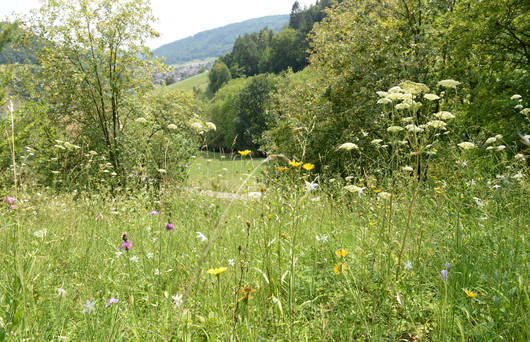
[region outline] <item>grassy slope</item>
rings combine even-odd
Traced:
[[[207,88],[209,80],[208,79],[208,73],[204,71],[204,73],[197,75],[175,83],[167,87],[169,90],[178,89],[189,92],[193,91],[194,86],[199,89],[204,90]]]

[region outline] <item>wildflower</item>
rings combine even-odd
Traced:
[[[234,260],[233,259],[229,259],[228,261],[229,265],[233,267],[235,264]]]
[[[439,129],[445,129],[445,128],[447,124],[446,122],[439,120],[432,120],[428,122],[427,121],[427,125],[434,128]]]
[[[347,250],[345,249],[340,248],[335,252],[338,258],[342,258],[349,254]]]
[[[464,291],[466,295],[470,298],[473,298],[478,294],[470,290],[465,289]]]
[[[395,106],[396,110],[404,110],[410,108],[410,105],[406,103],[400,103]]]
[[[131,258],[130,256],[130,261],[135,262],[135,263],[138,262],[138,257],[136,256],[132,256]]]
[[[248,197],[254,200],[258,200],[262,197],[262,193],[260,192],[249,192],[248,195]]]
[[[202,123],[198,122],[193,122],[192,124],[191,122],[191,127],[197,130],[202,130],[203,128],[203,127]]]
[[[171,297],[173,301],[173,305],[176,309],[176,307],[180,307],[181,304],[182,306],[183,300],[183,295],[181,294],[177,294]]]
[[[310,163],[306,163],[302,165],[302,169],[303,168],[307,171],[312,171],[310,170],[314,169],[315,165]]]
[[[522,96],[518,94],[513,94],[515,95],[511,96],[510,100],[519,100],[523,97]]]
[[[384,140],[380,139],[375,139],[371,141],[371,144],[374,145],[378,145]]]
[[[392,133],[396,133],[399,132],[403,130],[403,127],[397,126],[391,126],[387,128],[387,131]]]
[[[484,144],[486,145],[491,144],[495,142],[496,142],[497,139],[495,137],[491,137],[487,139]]]
[[[249,295],[257,291],[257,290],[252,288],[251,286],[247,286],[242,289],[243,295],[244,296],[240,298],[239,297],[238,302],[246,302],[253,297]]]
[[[475,144],[474,144],[471,142],[462,142],[456,145],[465,150],[468,150],[476,148]]]
[[[42,229],[42,230],[35,231],[34,234],[35,237],[43,239],[41,238],[43,238],[47,235],[47,231],[46,229]]]
[[[391,88],[388,91],[388,93],[401,93],[405,91],[401,88],[402,87],[397,86],[395,86]]]
[[[525,160],[525,155],[520,153],[518,155],[517,153],[514,157],[515,160]]]
[[[380,99],[377,101],[377,104],[391,104],[392,102],[393,101],[389,98],[385,97]]]
[[[448,274],[447,269],[445,269],[441,271],[441,276],[443,281],[446,281],[447,279]]]
[[[354,185],[348,185],[344,187],[344,189],[350,192],[356,192],[359,196],[360,197],[363,193],[366,188],[367,187],[361,187]]]
[[[169,129],[176,130],[178,129],[178,126],[174,124],[170,124],[166,127]]]
[[[120,251],[116,251],[118,252],[115,252],[116,257],[118,257],[122,255],[123,253]]]
[[[107,302],[105,306],[105,308],[107,308],[113,304],[118,303],[119,300],[113,297],[111,297]]]
[[[399,85],[403,91],[408,93],[410,94],[414,94],[425,93],[429,91],[429,89],[425,84],[421,83],[414,82],[407,80],[399,84]]]
[[[328,236],[324,234],[319,236],[317,233],[315,237],[317,241],[324,243],[326,243],[328,239]]]
[[[222,273],[224,272],[229,268],[225,267],[221,267],[214,269],[212,268],[207,271],[208,274],[212,274],[213,275],[218,276]]]
[[[452,79],[446,79],[448,80],[443,80],[438,82],[438,85],[443,87],[446,88],[452,88],[456,89],[457,86],[461,84],[461,83]]]
[[[338,262],[339,263],[335,264],[334,269],[333,269],[336,274],[339,274],[345,272],[347,269],[347,265],[346,263]]]
[[[452,264],[450,263],[445,263],[445,265],[444,265],[447,271],[448,270],[452,267]]]
[[[94,308],[95,302],[96,301],[92,302],[88,300],[87,300],[85,304],[83,304],[83,308],[84,307],[82,311],[84,313],[89,313],[89,314],[94,311],[95,311],[95,306]]]
[[[379,198],[386,200],[390,199],[392,195],[390,193],[386,192],[380,192],[378,195]]]
[[[240,151],[238,149],[238,153],[243,157],[244,157],[250,154],[251,152],[250,150],[246,150]]]
[[[197,235],[196,238],[201,240],[203,242],[207,242],[208,240],[208,239],[204,234],[200,232],[196,232]]]
[[[169,221],[168,222],[165,226],[166,231],[174,231],[175,229],[174,225]]]
[[[406,166],[402,167],[402,170],[405,171],[412,172],[414,171],[412,167],[408,166]]]
[[[506,147],[505,145],[500,145],[496,147],[496,150],[499,151],[503,151]]]
[[[305,181],[306,189],[307,192],[309,192],[317,189],[318,187],[318,183],[314,182],[309,182]]]
[[[423,128],[417,126],[413,124],[408,124],[410,125],[406,125],[405,128],[406,129],[410,132],[423,132]]]
[[[444,120],[448,120],[453,119],[456,117],[451,112],[445,111],[441,111],[433,115],[439,119]]]
[[[297,167],[301,165],[303,163],[301,162],[297,162],[294,160],[290,161],[289,160],[289,165],[291,165],[293,167]]]
[[[154,275],[160,275],[160,272],[158,268],[156,268],[154,272]]]
[[[122,240],[124,241],[119,249],[125,249],[127,252],[132,246],[132,241],[131,243],[128,239],[128,234],[127,232],[123,232],[122,235]]]
[[[377,91],[376,94],[381,97],[386,97],[388,94],[388,92],[382,91]]]
[[[212,122],[206,122],[206,124],[205,122],[206,126],[208,129],[216,131],[216,125]]]
[[[350,142],[345,142],[347,143],[344,143],[338,147],[338,150],[347,150],[349,151],[354,149],[357,150],[358,148],[359,147],[355,144]]]
[[[57,297],[60,297],[66,295],[67,291],[66,293],[66,289],[65,291],[62,284],[60,288],[58,288],[57,293],[58,291]]]
[[[412,268],[412,263],[409,261],[407,261],[404,267],[406,270],[411,270]]]
[[[149,213],[149,216],[154,216],[159,214],[157,211],[153,210],[153,211]]]
[[[142,117],[138,118],[135,120],[135,121],[139,123],[143,123],[143,124],[147,123],[147,119],[146,119]]]
[[[3,201],[6,202],[6,203],[11,205],[12,204],[16,201],[16,198],[12,197],[9,197],[7,196],[3,198]]]
[[[438,95],[434,94],[424,94],[424,98],[430,101],[434,101],[440,99],[440,97]]]
[[[290,169],[287,167],[278,167],[278,171],[283,172],[287,171],[288,170]]]
[[[481,208],[484,207],[484,204],[481,199],[477,197],[473,197],[474,200],[477,206]]]
[[[152,259],[154,255],[152,254],[154,253],[151,252],[147,253],[147,257],[148,259]]]

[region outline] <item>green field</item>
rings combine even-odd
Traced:
[[[215,152],[205,152],[198,157],[191,160],[189,171],[189,178],[186,186],[195,188],[196,186],[202,190],[208,190],[226,192],[232,192],[236,191],[241,183],[249,176],[248,180],[242,192],[256,191],[264,185],[259,183],[260,169],[260,165],[264,159],[260,158],[241,157],[237,154],[222,154]],[[258,170],[251,175],[252,171],[258,166]]]
[[[208,78],[208,73],[204,71],[204,73],[197,75],[191,77],[175,83],[168,86],[167,88],[172,90],[177,89],[182,90],[188,92],[192,92],[194,87],[201,90],[206,90],[209,81]]]

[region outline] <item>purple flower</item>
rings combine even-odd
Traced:
[[[16,200],[17,199],[13,197],[9,197],[7,196],[3,198],[3,201],[9,204],[13,204]]]
[[[442,270],[441,272],[442,280],[445,281],[447,280],[447,276],[448,276],[447,270]]]
[[[154,216],[159,214],[157,211],[153,210],[153,211],[149,213],[149,216]]]
[[[188,168],[189,167],[188,164],[184,164],[180,166],[183,168]]]
[[[119,300],[113,297],[111,297],[107,302],[105,306],[105,308],[107,308],[111,305],[117,303],[118,303]]]
[[[451,267],[452,266],[451,263],[445,263],[446,270],[449,270]]]
[[[174,231],[175,229],[174,225],[169,222],[165,225],[166,232],[167,231]]]
[[[123,248],[127,251],[128,251],[130,247],[131,248],[133,244],[129,241],[126,241],[122,243],[121,247],[119,247],[119,249],[123,249]]]

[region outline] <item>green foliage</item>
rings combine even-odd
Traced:
[[[215,150],[220,150],[229,151],[233,149],[236,139],[235,122],[240,109],[239,99],[239,95],[241,91],[247,83],[247,79],[239,78],[230,81],[219,90],[212,99],[206,111],[209,118],[217,127],[217,131],[209,133],[208,138],[208,147]]]
[[[225,63],[217,61],[213,66],[208,75],[209,82],[208,89],[211,93],[211,94],[215,94],[223,85],[231,79],[231,75],[230,71]]]
[[[246,149],[255,150],[259,147],[258,141],[265,130],[269,116],[267,110],[271,92],[275,89],[276,79],[273,75],[258,75],[249,79],[239,95],[239,107],[238,114],[235,120],[236,148],[242,150]]]
[[[276,32],[284,28],[287,24],[288,20],[288,15],[274,15],[245,21],[238,23],[232,24],[219,28],[198,33],[196,35],[167,44],[154,50],[154,55],[158,57],[164,57],[167,64],[183,63],[189,61],[211,57],[218,57],[226,53],[231,50],[237,38],[242,35],[249,33],[262,31],[265,26]]]

